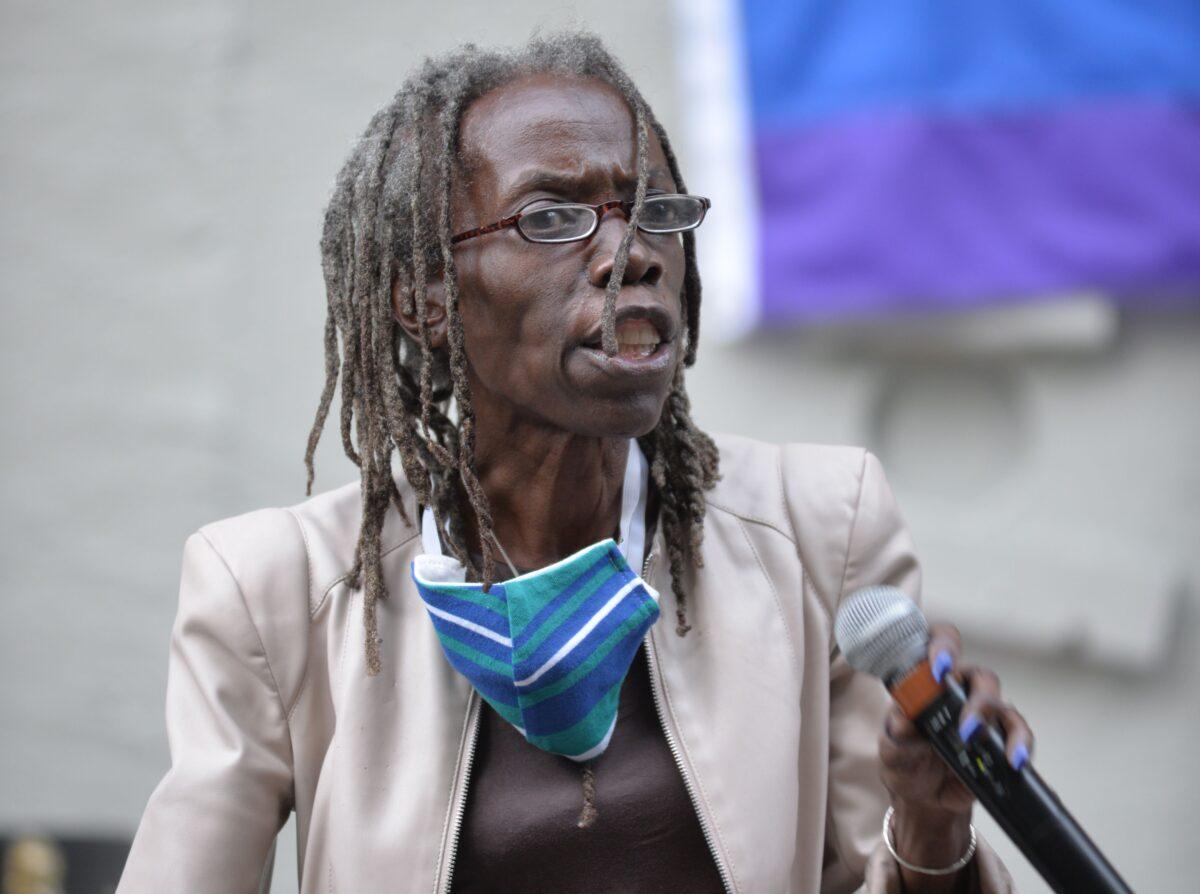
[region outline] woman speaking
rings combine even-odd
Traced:
[[[328,300],[324,386],[306,455],[311,490],[313,449],[334,404],[344,450],[361,471],[360,481],[287,509],[266,509],[205,526],[187,541],[170,664],[166,713],[173,764],[147,805],[119,891],[255,892],[269,883],[271,844],[290,812],[296,812],[303,892],[685,892],[1008,891],[1008,874],[970,826],[972,798],[889,702],[877,680],[852,671],[833,645],[832,620],[843,597],[864,585],[893,584],[918,597],[920,571],[878,461],[863,450],[711,438],[692,423],[683,375],[697,352],[702,293],[693,240],[710,202],[687,191],[668,137],[626,74],[593,36],[567,34],[504,55],[469,47],[426,63],[373,119],[340,173],[326,213],[321,249]],[[934,624],[929,656],[937,672],[959,674],[970,692],[962,734],[989,720],[1004,728],[1013,764],[1027,760],[1032,738],[990,671],[958,665],[958,633]]]

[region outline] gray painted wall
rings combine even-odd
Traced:
[[[4,625],[0,637],[0,826],[131,831],[167,760],[162,713],[166,654],[183,539],[206,520],[302,498],[302,451],[321,382],[322,284],[316,248],[322,206],[351,141],[421,55],[467,40],[511,44],[535,29],[587,24],[611,42],[673,133],[683,133],[667,3],[612,0],[599,10],[572,2],[408,3],[158,2],[119,0],[100,5],[4,0],[0,4],[0,141],[2,305],[0,399],[9,423],[0,456]],[[973,654],[995,666],[1039,733],[1038,765],[1139,890],[1188,891],[1200,777],[1190,759],[1199,731],[1196,580],[1200,577],[1200,323],[1195,316],[1122,316],[1091,295],[1046,316],[1005,316],[775,336],[733,346],[706,343],[690,385],[701,424],[769,439],[866,443],[882,456],[925,556],[930,608],[961,623]],[[335,486],[353,473],[332,438],[318,456],[318,487]],[[295,890],[295,849],[284,833],[275,890]],[[1000,845],[1025,890],[1042,890],[1019,858]]]

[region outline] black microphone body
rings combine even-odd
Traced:
[[[1001,731],[985,723],[965,744],[959,736],[959,722],[967,696],[953,675],[937,682],[927,659],[929,627],[918,607],[897,587],[881,586],[864,588],[851,595],[839,610],[834,626],[838,645],[851,666],[882,679],[897,704],[1053,889],[1060,894],[1132,894],[1128,886],[1029,763],[1016,770],[1009,764]]]
[[[947,675],[940,694],[912,721],[1052,888],[1057,892],[1117,892],[1129,894],[1131,890],[1029,763],[1015,771],[1009,763],[1002,734],[992,726],[984,725],[966,744],[959,739],[958,721],[967,697],[957,682]],[[927,664],[913,672],[929,673]]]

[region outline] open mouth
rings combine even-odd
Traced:
[[[596,320],[591,330],[579,346],[591,361],[611,374],[656,375],[670,366],[672,347],[676,334],[676,322],[665,308],[655,303],[628,304],[617,308],[615,331],[618,351],[610,356],[603,351],[600,320]]]
[[[618,347],[617,357],[628,360],[637,360],[646,359],[654,355],[663,344],[664,340],[658,329],[650,320],[643,318],[620,320],[615,328]],[[601,338],[597,337],[593,340],[585,343],[584,347],[599,351],[603,350]]]

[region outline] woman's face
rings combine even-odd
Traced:
[[[616,304],[619,356],[609,357],[600,349],[601,313],[613,261],[627,221],[619,211],[609,211],[590,240],[561,244],[537,244],[524,241],[514,226],[461,242],[454,248],[472,396],[478,416],[495,410],[503,417],[588,436],[641,436],[656,426],[682,353],[681,295],[685,262],[680,236],[636,233]],[[524,77],[488,93],[470,105],[462,120],[460,140],[465,168],[454,198],[452,232],[462,232],[554,200],[592,204],[633,197],[636,183],[636,134],[633,116],[619,92],[597,80],[541,73]],[[651,133],[648,157],[648,193],[677,191],[660,144]]]

